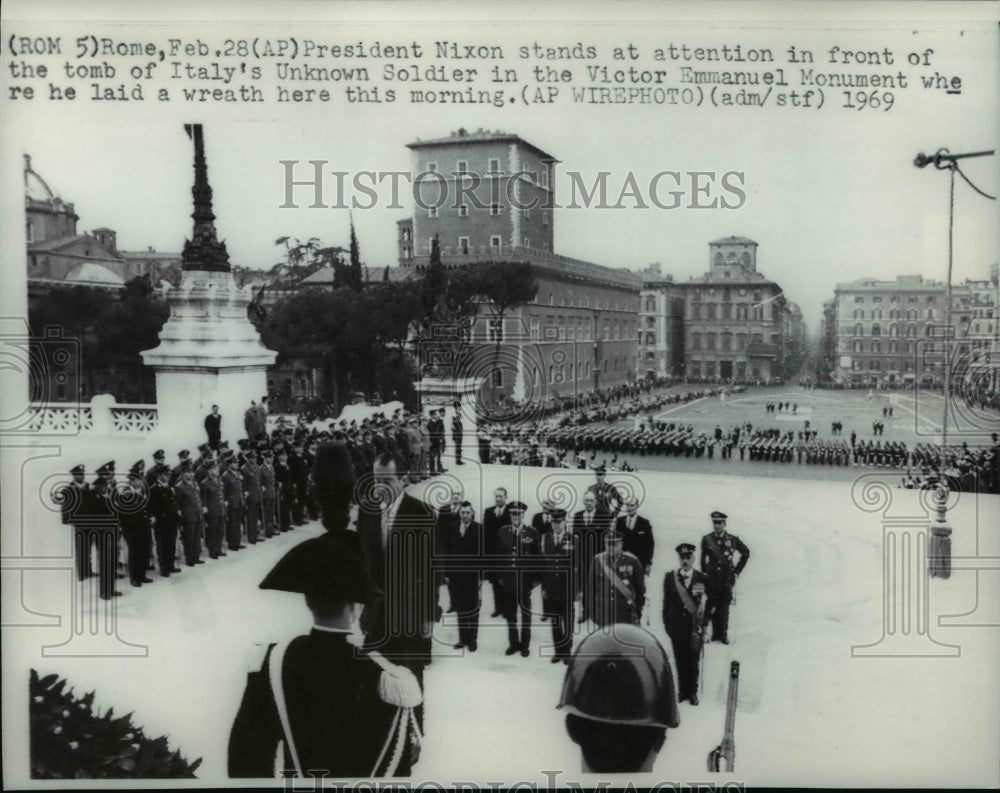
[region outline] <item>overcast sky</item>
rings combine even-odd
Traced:
[[[758,267],[802,307],[811,333],[817,332],[821,307],[839,281],[913,273],[943,280],[947,264],[948,174],[912,166],[915,155],[945,147],[956,153],[994,148],[1000,127],[996,23],[973,30],[938,24],[934,30],[831,31],[717,28],[676,25],[660,27],[563,26],[553,33],[539,26],[362,28],[328,27],[312,34],[329,43],[459,40],[502,44],[509,64],[527,81],[531,74],[515,48],[524,43],[597,45],[603,56],[613,45],[634,43],[643,55],[666,45],[772,47],[780,60],[789,42],[815,49],[817,73],[831,69],[825,57],[831,43],[873,50],[892,49],[897,63],[869,71],[896,74],[908,52],[932,48],[942,72],[964,77],[961,96],[919,88],[915,69],[904,65],[911,87],[896,91],[895,106],[888,112],[827,107],[820,111],[774,107],[723,109],[649,105],[578,105],[566,100],[551,106],[440,105],[415,109],[399,104],[279,106],[266,79],[260,82],[270,102],[256,106],[187,105],[178,97],[171,102],[7,105],[5,145],[32,155],[33,166],[64,199],[75,202],[80,231],[108,225],[118,231],[120,249],[179,251],[190,230],[191,145],[181,128],[184,121],[204,122],[218,229],[234,263],[264,269],[281,258],[274,239],[284,235],[346,246],[350,221],[347,209],[308,209],[308,191],[298,190],[302,209],[278,209],[284,198],[282,160],[308,161],[329,160],[328,171],[409,171],[411,141],[445,136],[459,127],[512,131],[558,158],[557,201],[566,202],[567,171],[577,171],[588,184],[606,170],[612,202],[630,172],[642,188],[659,171],[742,171],[747,201],[739,209],[559,209],[554,214],[557,252],[613,267],[640,268],[655,261],[680,281],[708,270],[708,241],[735,233],[759,242]],[[955,280],[985,277],[998,256],[997,203],[980,197],[959,180],[956,191]],[[396,221],[410,214],[410,199],[404,190],[404,209],[354,210],[364,262],[376,269],[396,262]],[[964,172],[988,193],[998,193],[998,157],[965,161]],[[655,64],[644,56],[639,67],[678,70],[682,63]],[[585,62],[556,62],[582,76]],[[798,68],[777,62],[793,85]],[[741,64],[690,64],[702,68],[741,68]],[[827,102],[840,101],[838,89],[827,89]],[[387,205],[392,191],[384,186],[379,199]]]

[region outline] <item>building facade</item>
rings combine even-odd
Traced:
[[[637,376],[641,378],[658,379],[681,377],[684,371],[685,339],[685,298],[683,286],[674,282],[672,275],[662,273],[660,263],[655,263],[639,273],[642,280],[638,326],[638,361]]]
[[[554,157],[516,135],[500,132],[458,130],[446,138],[407,144],[413,153],[412,165],[418,200],[413,216],[396,224],[400,269],[418,274],[428,266],[432,240],[438,238],[442,263],[448,268],[478,266],[501,261],[528,263],[539,287],[534,301],[499,315],[493,306],[481,305],[472,327],[470,350],[459,366],[463,376],[483,377],[481,399],[487,402],[538,400],[556,396],[574,398],[595,390],[633,382],[636,378],[641,278],[633,273],[559,255],[553,251]]]
[[[801,311],[796,322],[790,315],[794,312],[781,287],[757,271],[757,243],[745,237],[731,236],[709,243],[710,269],[704,276],[685,282],[685,375],[689,380],[740,383],[767,383],[792,375],[788,368],[791,334],[801,335]]]

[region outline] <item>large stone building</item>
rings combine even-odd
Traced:
[[[420,273],[429,262],[432,239],[437,237],[445,267],[461,267],[500,261],[527,262],[540,288],[533,302],[498,316],[490,306],[483,306],[472,331],[473,349],[463,365],[463,375],[485,377],[482,398],[495,401],[512,398],[518,402],[555,395],[571,397],[636,380],[640,277],[633,273],[559,255],[552,251],[553,242],[554,158],[516,135],[498,132],[459,130],[446,138],[410,143],[418,201],[414,216],[398,223],[399,266]]]
[[[835,357],[832,378],[838,384],[860,386],[901,386],[919,379],[926,382],[940,382],[944,372],[940,345],[934,342],[943,335],[944,323],[945,284],[915,275],[901,275],[892,281],[865,279],[837,285],[831,319]]]
[[[731,236],[709,243],[710,269],[707,273],[684,284],[686,337],[685,352],[685,374],[688,379],[728,382],[769,382],[793,375],[792,340],[801,337],[801,312],[789,302],[780,286],[757,271],[757,243],[745,237]]]

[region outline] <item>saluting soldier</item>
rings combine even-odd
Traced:
[[[147,516],[148,491],[143,480],[143,468],[135,464],[129,471],[128,480],[129,496],[124,501],[128,504],[120,510],[119,518],[123,536],[128,550],[128,564],[130,581],[133,586],[140,587],[145,583],[153,583],[146,575],[150,554],[149,540],[150,536],[149,522]]]
[[[645,599],[645,575],[642,565],[635,556],[622,550],[623,537],[612,529],[605,534],[605,551],[596,555],[591,565],[590,584],[591,605],[588,614],[600,628],[616,623],[639,624]]]
[[[92,521],[90,530],[95,534],[98,552],[98,565],[101,599],[109,600],[122,594],[114,590],[118,545],[118,520],[115,505],[115,462],[111,461],[97,469],[97,478],[91,488],[92,499],[89,503],[93,506],[90,515]]]
[[[530,654],[531,623],[531,596],[535,575],[531,562],[540,554],[540,536],[534,528],[523,523],[523,517],[527,507],[522,502],[516,501],[508,505],[509,522],[500,528],[497,535],[497,553],[503,557],[503,569],[496,577],[496,584],[501,594],[501,612],[507,623],[509,644],[505,655],[513,655],[519,651],[524,658]]]
[[[169,484],[172,488],[175,486],[182,473],[184,464],[186,462],[190,464],[190,454],[189,450],[185,449],[178,453],[179,463],[172,469],[170,477]]]
[[[171,470],[165,465],[157,470],[156,478],[149,490],[148,512],[155,536],[160,573],[161,577],[168,577],[173,573],[180,573],[181,569],[175,566],[177,531],[179,516],[175,493],[169,485]]]
[[[204,516],[198,487],[195,481],[193,469],[189,461],[183,466],[180,477],[175,487],[175,491],[182,522],[182,540],[186,565],[192,567],[198,564],[204,564],[204,560],[200,558],[203,535],[203,524]]]
[[[238,470],[238,460],[231,454],[224,459],[227,469],[222,476],[223,494],[225,502],[226,518],[226,538],[228,549],[232,551],[239,551],[242,546],[242,533],[244,502],[242,478]]]
[[[273,462],[273,456],[271,450],[266,448],[261,451],[259,468],[262,502],[262,522],[265,539],[273,536],[278,532],[277,517],[277,502],[278,498],[276,477]]]
[[[241,469],[242,485],[245,499],[244,506],[244,521],[246,529],[247,538],[250,544],[257,544],[261,522],[262,510],[262,496],[259,472],[255,461],[256,453],[252,450],[248,449],[243,456],[243,464]]]
[[[222,547],[225,534],[225,508],[224,487],[214,460],[210,460],[205,465],[205,475],[200,485],[200,494],[205,516],[205,535],[209,556],[213,559],[227,555]]]
[[[680,567],[665,574],[664,581],[663,620],[666,631],[671,640],[678,674],[678,701],[688,700],[694,706],[698,705],[698,681],[706,615],[709,609],[709,581],[707,576],[693,568],[695,545],[683,542],[676,548],[680,561]]]
[[[335,778],[408,776],[418,755],[420,732],[414,711],[422,702],[421,686],[411,671],[387,661],[377,652],[362,653],[348,640],[363,605],[373,603],[373,586],[359,557],[328,534],[302,542],[286,554],[262,582],[260,588],[302,593],[313,616],[313,631],[286,643],[271,644],[260,650],[250,669],[244,694],[230,734],[228,749],[228,773],[234,779],[315,774]]]
[[[541,553],[547,567],[542,577],[543,610],[551,620],[554,652],[550,662],[569,661],[571,654],[571,630],[573,609],[577,588],[575,577],[577,549],[573,532],[568,529],[565,509],[551,508],[551,531],[541,536]]]
[[[89,529],[90,515],[93,508],[91,502],[92,496],[90,484],[85,481],[85,465],[77,465],[70,470],[72,481],[58,492],[58,502],[60,504],[62,524],[73,526],[73,543],[78,581],[83,581],[88,577],[97,575],[92,569],[91,551],[96,537]]]
[[[703,536],[701,543],[701,566],[709,580],[713,601],[711,614],[712,640],[728,644],[728,632],[729,612],[736,580],[745,567],[750,557],[750,549],[736,536],[726,532],[727,515],[719,511],[712,511],[711,516],[714,531]],[[736,554],[740,555],[738,561],[733,561]]]

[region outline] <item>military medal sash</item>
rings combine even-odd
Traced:
[[[680,570],[675,571],[675,585],[685,609],[692,617],[696,616],[699,610],[699,606],[695,604],[693,599],[687,589],[681,582]]]

